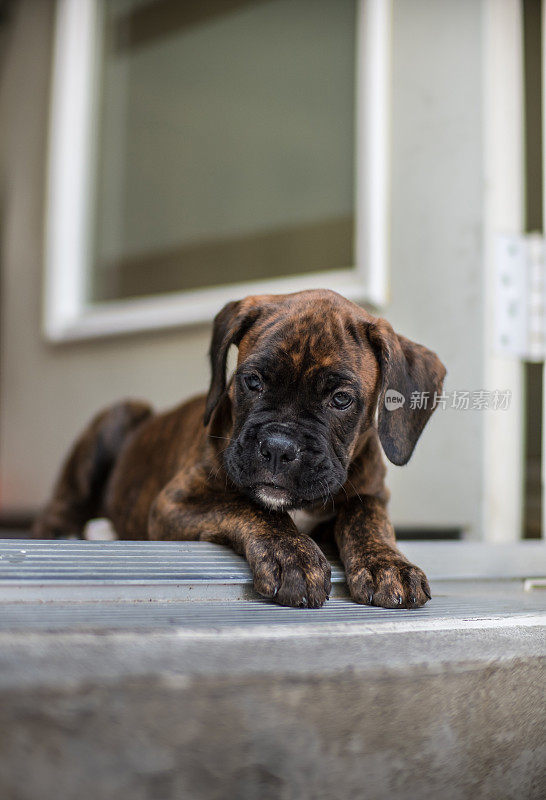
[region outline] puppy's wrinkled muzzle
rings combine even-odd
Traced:
[[[280,473],[285,473],[294,468],[299,458],[299,449],[296,443],[290,438],[286,434],[274,432],[266,435],[258,441],[258,446],[259,456],[264,470],[275,476]]]

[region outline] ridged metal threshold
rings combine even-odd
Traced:
[[[284,608],[265,600],[252,600],[240,601],[229,599],[205,602],[93,602],[7,603],[2,605],[0,617],[0,631],[80,631],[193,629],[220,630],[225,628],[281,625],[322,627],[334,624],[404,628],[409,623],[412,629],[449,625],[458,621],[462,627],[471,623],[517,619],[520,625],[541,616],[546,624],[546,597],[543,592],[531,596],[512,582],[494,582],[493,586],[483,587],[473,582],[463,594],[460,587],[446,586],[424,608],[410,611],[389,610],[358,605],[349,600],[331,599],[320,610],[308,610]]]
[[[259,598],[253,590],[251,573],[245,561],[226,547],[197,542],[170,543],[0,540],[0,631],[192,629],[209,630],[238,627],[287,625],[396,625],[435,625],[487,620],[530,619],[540,615],[546,620],[546,591],[524,591],[524,579],[546,575],[546,548],[538,542],[512,548],[451,543],[403,543],[406,555],[425,569],[431,581],[434,599],[420,610],[394,611],[357,605],[348,598],[343,571],[339,562],[332,562],[333,596],[321,610],[288,609]]]
[[[145,582],[151,584],[212,582],[250,584],[252,580],[247,562],[229,548],[204,542],[153,542],[131,541],[93,542],[81,540],[0,540],[0,588],[13,584],[55,583],[59,585],[74,582],[82,584],[119,583],[127,584]],[[481,543],[441,542],[404,542],[400,547],[408,558],[421,566],[432,580],[541,577],[546,575],[546,548],[543,543],[530,541],[514,545],[486,545]],[[332,579],[335,584],[345,581],[339,561],[332,559]]]

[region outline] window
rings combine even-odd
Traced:
[[[57,17],[48,202],[45,332],[54,341],[208,320],[226,300],[249,293],[327,286],[355,299],[381,305],[385,296],[388,120],[387,107],[389,4],[384,0],[215,0],[197,5],[169,0],[59,0]]]

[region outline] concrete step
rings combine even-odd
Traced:
[[[546,574],[545,549],[526,548],[517,555],[474,548],[472,565],[462,543],[440,543],[420,548],[418,543],[406,543],[404,550],[430,573],[434,599],[420,611],[394,611],[358,606],[346,598],[342,571],[334,569],[338,595],[319,610],[285,609],[254,596],[246,563],[226,549],[202,544],[45,542],[0,542],[0,798],[53,800],[64,799],[266,798],[304,800],[410,798],[543,798],[546,794],[546,593],[528,579]]]

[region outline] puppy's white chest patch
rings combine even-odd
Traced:
[[[319,523],[333,518],[334,514],[330,512],[324,514],[310,513],[304,510],[295,510],[288,512],[299,531],[303,533],[308,533]]]

